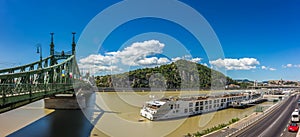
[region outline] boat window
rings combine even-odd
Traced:
[[[203,107],[200,107],[200,110],[203,110]]]
[[[189,112],[192,112],[194,110],[191,108],[189,108]]]
[[[196,106],[195,111],[199,111],[199,107],[197,107]]]
[[[188,109],[184,109],[184,113],[187,113],[188,111]]]
[[[189,107],[192,107],[193,105],[193,103],[191,101],[189,104]]]
[[[203,102],[201,100],[200,105],[203,105]]]
[[[208,101],[205,101],[205,105],[209,104],[208,103]]]
[[[209,104],[212,104],[212,100],[209,100]]]
[[[173,109],[173,105],[172,106],[171,104],[170,109]]]
[[[195,106],[199,106],[199,102],[196,102]]]

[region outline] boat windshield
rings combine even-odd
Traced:
[[[152,109],[157,109],[161,107],[161,105],[160,105],[146,104],[148,105],[146,106]]]

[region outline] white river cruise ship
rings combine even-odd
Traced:
[[[226,92],[225,94],[205,95],[207,94],[188,96],[162,98],[157,100],[153,100],[146,102],[140,111],[140,115],[150,120],[160,120],[176,118],[184,117],[215,111],[226,108],[231,107],[247,107],[250,103],[254,104],[258,102],[262,102],[262,96],[260,92],[254,91],[249,91],[247,92]]]

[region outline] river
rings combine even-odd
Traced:
[[[142,118],[139,115],[139,111],[144,102],[149,99],[158,98],[165,96],[190,95],[200,93],[190,92],[118,92],[97,92],[89,98],[88,108],[82,110],[58,110],[44,109],[43,100],[38,101],[8,112],[1,114],[0,121],[0,136],[50,136],[89,136],[93,137],[100,136],[114,136],[118,137],[129,136],[138,136],[149,137],[158,136],[181,137],[189,133],[193,133],[222,123],[226,123],[233,118],[237,117],[242,118],[253,113],[256,108],[255,106],[244,109],[235,109],[231,108],[223,110],[191,117],[172,120],[158,121],[150,121],[146,120],[141,122],[137,121]],[[266,102],[261,104],[265,109],[274,103]]]

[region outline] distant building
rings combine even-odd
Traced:
[[[284,85],[295,86],[300,85],[299,81],[284,80],[280,79],[282,80],[269,80],[268,83],[269,86],[276,85]]]
[[[230,84],[225,87],[228,89],[237,89],[241,87],[238,85],[232,84]]]

